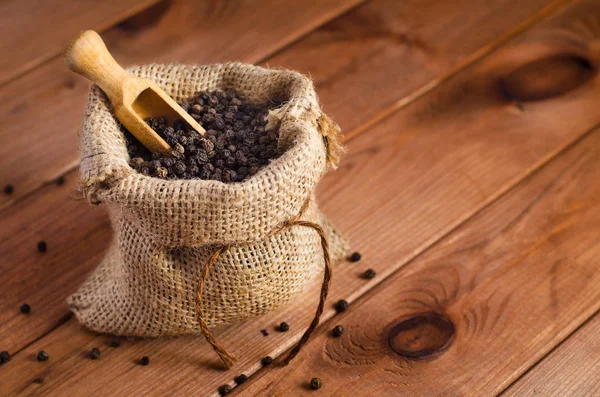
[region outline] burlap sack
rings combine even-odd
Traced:
[[[133,74],[152,79],[179,103],[201,90],[234,89],[244,99],[254,104],[279,106],[269,114],[269,125],[280,125],[280,144],[286,152],[248,180],[232,184],[200,180],[164,180],[141,175],[131,168],[124,138],[106,97],[95,85],[90,92],[81,140],[81,174],[83,190],[92,203],[106,203],[115,235],[101,264],[76,293],[69,297],[68,304],[80,322],[92,330],[121,335],[157,337],[201,332],[202,321],[207,326],[229,323],[265,313],[284,305],[311,283],[324,267],[324,254],[321,239],[315,228],[289,225],[300,214],[300,220],[322,226],[329,243],[332,263],[347,254],[348,244],[320,212],[314,199],[315,186],[329,167],[335,167],[340,146],[337,141],[339,129],[322,113],[311,80],[297,73],[284,70],[273,70],[237,63],[206,66],[153,65],[131,68]],[[207,263],[217,250],[220,254],[207,269]]]

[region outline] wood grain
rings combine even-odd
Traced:
[[[64,287],[81,283],[89,273],[90,269],[98,263],[111,237],[110,224],[106,211],[103,207],[92,206],[84,201],[74,199],[77,182],[76,175],[70,175],[63,186],[52,183],[42,188],[39,194],[29,197],[2,213],[2,221],[0,249],[3,259],[0,265],[0,278],[12,287],[0,289],[0,349],[14,352],[52,329],[65,320],[68,315],[65,302],[67,294]],[[25,316],[18,311],[22,303],[28,303],[32,309],[31,314]],[[47,253],[37,253],[37,242],[44,240],[47,244]]]
[[[495,43],[498,36],[525,20],[547,4],[559,4],[563,1],[535,0],[522,4],[516,0],[497,1],[493,7],[480,0],[470,0],[458,3],[447,1],[412,1],[392,2],[381,0],[363,5],[312,33],[266,62],[270,66],[296,69],[311,75],[315,80],[324,107],[348,132],[392,102],[398,101],[471,59],[472,54]],[[203,2],[194,7],[187,0],[175,1],[158,22],[141,32],[115,28],[102,36],[120,64],[160,62],[205,63],[232,60],[257,62],[324,21],[356,4],[359,0],[328,0],[318,4],[299,1],[274,0],[268,15],[271,20],[283,20],[288,15],[297,15],[285,24],[264,24],[264,14],[255,12],[255,2],[246,1],[239,3]],[[0,90],[0,116],[4,121],[0,139],[11,139],[12,145],[0,147],[0,186],[10,183],[16,187],[12,196],[0,196],[0,207],[8,205],[46,182],[74,168],[78,162],[78,138],[76,132],[80,126],[88,84],[70,73],[57,61],[44,66]],[[22,162],[23,157],[37,158],[35,165]],[[467,21],[462,21],[466,13],[470,15]],[[435,18],[436,24],[428,23]]]
[[[166,10],[158,8],[160,19],[152,20],[151,15],[146,15],[143,24],[138,17],[131,23],[124,21],[118,26],[103,33],[103,37],[118,62],[124,65],[158,62],[207,63],[229,60],[238,60],[254,63],[259,61],[323,23],[365,0],[327,0],[310,5],[303,1],[271,0],[261,6],[261,10],[268,9],[269,13],[257,12],[256,1],[246,0],[237,2],[174,0]],[[47,182],[74,168],[78,162],[78,140],[77,132],[80,127],[89,84],[82,78],[75,76],[64,67],[61,59],[56,58],[0,89],[0,117],[4,122],[0,137],[11,140],[11,145],[0,147],[1,166],[0,171],[0,187],[10,183],[16,187],[13,195],[0,195],[0,207],[10,204]],[[287,20],[287,24],[263,22],[267,15],[270,20]],[[24,162],[22,158],[36,158],[37,167]],[[285,18],[293,14],[295,18]]]
[[[501,396],[505,397],[538,396],[562,396],[566,397],[587,396],[595,396],[600,394],[600,316],[597,312],[592,318],[541,361],[520,379],[509,387]]]
[[[334,281],[330,294],[330,303],[342,298],[353,301],[496,198],[575,140],[600,121],[594,110],[597,106],[596,93],[600,80],[596,77],[577,89],[546,101],[517,105],[505,99],[498,86],[499,79],[514,68],[514,54],[521,54],[522,46],[546,32],[564,31],[572,23],[580,25],[577,15],[589,15],[591,3],[583,2],[564,13],[533,30],[526,38],[520,38],[449,80],[426,96],[416,101],[366,134],[359,136],[349,142],[350,152],[337,172],[327,176],[320,187],[319,196],[324,209],[351,238],[366,259],[358,264],[343,264],[334,270]],[[219,384],[231,381],[237,372],[222,372],[214,353],[204,341],[198,338],[130,342],[117,351],[103,349],[110,353],[97,362],[81,360],[85,350],[93,346],[104,346],[105,337],[85,333],[85,345],[63,345],[60,341],[83,337],[77,323],[71,320],[23,350],[0,375],[9,393],[24,389],[29,394],[70,395],[84,383],[87,393],[124,394],[137,393],[183,395],[214,393]],[[316,284],[302,299],[278,312],[233,326],[216,329],[215,336],[241,359],[235,371],[251,374],[259,368],[259,359],[268,354],[276,357],[297,340],[314,312],[318,288]],[[31,367],[24,376],[23,361],[45,346],[53,346],[52,364],[46,367]],[[152,365],[141,370],[135,366],[134,358],[152,354]],[[369,266],[379,273],[376,279],[367,282],[359,276]],[[288,333],[276,333],[273,326],[285,320],[292,325]],[[30,385],[31,379],[41,375],[47,379],[43,385]],[[325,318],[332,318],[334,311],[331,305],[325,313]],[[268,337],[261,336],[263,327],[271,331]],[[201,372],[202,381],[193,381]],[[88,250],[95,244],[85,243]]]
[[[346,314],[331,320],[325,324],[305,355],[292,366],[272,369],[240,391],[240,395],[299,396],[312,393],[304,386],[313,376],[319,376],[324,384],[318,395],[333,396],[495,396],[578,327],[584,321],[600,309],[600,274],[597,270],[597,258],[600,253],[600,183],[600,129],[589,136],[446,237],[438,244],[390,278]],[[417,316],[421,313],[439,314],[449,318],[456,328],[455,337],[449,348],[435,357],[419,360],[399,354],[390,347],[393,328],[407,317]],[[422,331],[412,334],[412,343],[427,344],[436,342],[436,333]],[[555,382],[564,382],[564,394],[555,390],[540,395],[596,395],[592,394],[576,394],[562,375],[554,372]],[[347,330],[341,338],[332,338],[328,331],[335,324],[342,324]],[[515,396],[532,395],[523,390]]]
[[[103,30],[153,5],[158,0],[110,0],[99,2],[95,2],[71,0],[4,0],[0,5],[0,51],[3,55],[0,59],[0,87],[9,81],[33,69],[48,60],[58,55],[66,45],[79,30],[88,29]]]
[[[1,212],[2,220],[0,252],[6,252],[6,261],[0,262],[0,270],[13,282],[14,290],[0,289],[0,339],[3,350],[16,351],[50,330],[67,314],[65,299],[98,261],[108,244],[110,233],[108,220],[105,213],[72,198],[78,175],[74,170],[65,177],[70,185],[57,189],[54,182],[58,176],[46,173],[53,165],[78,162],[75,158],[79,139],[76,132],[83,113],[88,84],[65,68],[60,58],[53,62],[30,73],[28,79],[20,79],[0,90],[0,114],[8,115],[0,134],[9,133],[12,149],[20,152],[13,155],[6,145],[0,146],[13,159],[3,158],[0,173],[17,181],[25,173],[36,172],[36,185],[43,181],[46,186],[21,204],[6,208]],[[165,62],[172,53],[185,54],[190,61],[207,62],[212,59],[238,58],[251,62],[258,61],[316,25],[356,4],[358,0],[346,1],[329,0],[320,3],[321,8],[307,8],[302,1],[273,2],[277,7],[274,16],[287,12],[300,14],[288,24],[268,25],[253,31],[262,16],[256,13],[254,3],[250,1],[238,3],[236,7],[219,2],[195,3],[184,0],[175,2],[167,11],[159,10],[162,17],[149,28],[147,20],[151,15],[146,14],[143,22],[137,17],[133,23],[107,32],[105,37],[117,57],[129,63],[161,53]],[[18,315],[18,308],[31,291],[38,291],[27,299],[38,307],[35,322]],[[44,268],[40,270],[40,258],[31,250],[40,238],[47,238],[52,254],[44,258]],[[0,198],[5,204],[26,193],[25,183],[16,185],[16,194]],[[63,271],[75,279],[59,284],[66,288],[57,289],[52,279]],[[187,28],[191,38],[177,40],[181,28]],[[227,43],[248,32],[244,40],[227,47]],[[183,15],[188,15],[187,25],[175,24]],[[18,98],[14,97],[14,92],[28,93]],[[24,218],[32,222],[27,228],[22,222]],[[263,44],[259,47],[251,46],[252,40]],[[24,244],[30,238],[32,246]],[[163,34],[169,39],[161,42]],[[215,40],[212,34],[224,41]],[[101,236],[94,234],[100,229]]]
[[[6,213],[15,214],[13,222],[7,222],[7,226],[0,230],[0,235],[11,236],[15,234],[21,239],[31,235],[50,235],[61,240],[57,243],[64,249],[55,254],[60,255],[58,272],[70,272],[74,266],[85,266],[85,269],[78,269],[78,277],[65,285],[53,299],[42,298],[46,295],[44,288],[38,287],[34,289],[30,286],[41,284],[44,279],[52,275],[50,268],[43,268],[41,272],[32,273],[25,277],[20,277],[18,267],[31,267],[36,257],[25,251],[5,262],[0,265],[13,269],[14,282],[20,281],[17,293],[6,291],[6,299],[0,299],[0,323],[6,323],[10,321],[12,325],[3,327],[7,330],[22,329],[19,333],[7,333],[8,344],[3,347],[12,351],[18,350],[40,335],[51,329],[56,323],[56,318],[66,314],[64,303],[65,298],[74,291],[76,287],[82,280],[80,272],[89,271],[95,262],[87,261],[83,264],[69,260],[69,255],[77,255],[77,259],[84,257],[85,253],[76,251],[86,251],[91,258],[95,258],[103,252],[108,243],[108,237],[95,239],[96,235],[89,235],[89,230],[95,230],[101,222],[103,227],[108,228],[106,219],[99,219],[94,216],[86,217],[85,212],[86,204],[79,202],[68,202],[68,197],[50,185],[49,188],[35,194],[28,203],[21,206],[4,209]],[[66,234],[54,233],[53,230],[47,231],[42,227],[32,226],[33,230],[21,231],[18,214],[22,212],[39,214],[38,205],[49,211],[43,203],[46,201],[51,202],[65,200],[59,208],[54,208],[47,214],[48,218],[58,217],[73,225],[73,233]],[[35,327],[27,326],[24,318],[14,315],[14,311],[32,290],[36,290],[36,296],[30,300],[48,307],[40,308]],[[370,14],[374,13],[377,7],[396,7],[398,3],[377,2],[369,8],[361,7],[356,12]],[[288,51],[294,51],[296,59],[309,59],[301,49],[306,47],[300,42],[281,53],[281,57]],[[354,101],[346,101],[347,106],[347,113],[340,113],[344,110],[338,105],[338,115],[350,114],[356,110]],[[361,78],[370,79],[371,74],[368,69],[363,69],[363,73],[356,76],[354,83],[359,86],[365,86],[360,84]],[[323,53],[323,64],[327,64],[329,59],[335,59],[339,62],[339,52],[331,51],[328,59]],[[389,13],[378,11],[377,15],[398,15],[397,11],[392,8]],[[12,249],[10,244],[3,244],[0,248],[0,255],[3,251]],[[351,157],[345,168],[348,172],[354,166]],[[67,178],[70,182],[79,176],[73,171]],[[324,87],[318,93],[327,95],[331,88]],[[58,147],[49,149],[53,153],[65,149]],[[343,17],[357,18],[354,11]],[[71,245],[69,239],[77,239],[78,245]],[[412,20],[410,15],[402,14],[402,19]],[[68,104],[72,100],[66,95],[62,98]],[[451,14],[447,17],[457,18],[462,14]],[[0,341],[4,336],[2,327],[0,329]],[[38,157],[38,166],[45,162]],[[379,24],[379,20],[374,18],[375,23],[374,28]],[[394,131],[394,127],[388,125],[388,131]],[[49,283],[46,288],[54,288],[54,284]],[[55,133],[60,135],[63,131],[59,129]],[[63,314],[59,316],[55,314],[61,310]],[[109,231],[105,229],[104,234],[108,236]],[[509,20],[505,17],[501,17],[504,22]],[[57,101],[58,106],[65,102]],[[468,37],[466,30],[463,37]],[[456,10],[465,13],[464,9]],[[311,40],[312,34],[306,38]],[[41,146],[33,151],[41,150]],[[362,161],[360,156],[356,161]],[[68,112],[64,108],[61,112]],[[388,155],[394,157],[393,152]],[[35,171],[42,171],[38,167]],[[44,197],[51,194],[51,198]],[[336,188],[330,189],[333,193]],[[3,106],[0,100],[0,108]],[[390,89],[397,89],[390,86]],[[488,95],[482,93],[478,95]],[[359,154],[361,149],[357,149]]]
[[[290,68],[311,76],[319,92],[320,99],[326,112],[339,123],[346,135],[352,136],[361,125],[397,103],[404,105],[413,97],[434,86],[456,71],[488,52],[520,28],[519,23],[525,20],[524,27],[533,24],[529,16],[546,14],[538,11],[548,4],[547,10],[554,10],[561,2],[537,1],[524,2],[502,1],[489,2],[481,1],[442,1],[436,0],[391,2],[383,0],[375,0],[364,5],[322,27],[291,47],[269,59],[265,64],[270,66]]]

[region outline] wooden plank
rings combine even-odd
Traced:
[[[266,61],[266,65],[294,69],[312,77],[317,88],[325,111],[338,122],[347,136],[355,136],[367,120],[377,120],[391,108],[396,110],[438,84],[446,78],[491,50],[519,30],[513,27],[549,3],[537,1],[517,4],[511,1],[497,1],[492,3],[483,1],[442,1],[436,0],[392,2],[381,0],[371,2],[324,26],[294,45]],[[560,2],[555,2],[546,11],[554,10]],[[532,21],[527,20],[523,27],[530,26]],[[537,17],[542,17],[547,12],[540,12]],[[498,18],[499,14],[509,19]]]
[[[14,281],[14,289],[0,291],[0,337],[5,349],[16,351],[54,327],[67,313],[64,300],[83,279],[84,275],[97,263],[109,240],[109,225],[105,212],[94,209],[87,215],[90,207],[87,203],[73,201],[70,196],[75,187],[78,172],[67,174],[68,185],[57,190],[53,180],[48,180],[44,189],[2,212],[3,222],[0,252],[6,251],[7,261],[0,264],[0,271],[6,272],[6,278]],[[279,19],[284,12],[297,12],[300,16],[286,25],[278,24],[255,31],[251,29],[262,16],[258,15],[251,0],[232,8],[224,3],[204,2],[195,9],[190,1],[184,0],[174,4],[154,27],[133,36],[118,29],[113,29],[105,35],[107,42],[116,44],[115,53],[130,61],[157,51],[167,59],[168,47],[172,46],[172,52],[207,61],[211,58],[230,57],[251,61],[259,60],[319,23],[357,3],[357,0],[348,1],[330,0],[321,3],[320,7],[304,7],[304,1],[272,3],[277,9],[273,15]],[[29,74],[31,81],[20,80],[14,83],[26,83],[31,96],[23,100],[37,100],[36,106],[23,102],[21,107],[13,108],[14,116],[5,126],[16,123],[0,132],[12,131],[18,155],[13,156],[14,166],[7,159],[0,171],[18,179],[21,172],[31,165],[30,171],[37,173],[36,178],[43,176],[52,161],[61,162],[68,158],[69,151],[75,156],[78,138],[75,133],[75,124],[81,123],[80,117],[87,93],[88,84],[70,72],[58,60],[47,68],[40,68]],[[198,20],[190,21],[189,32],[198,36],[196,41],[183,40],[180,47],[171,44],[180,30],[174,30],[175,20],[188,13]],[[52,254],[43,257],[49,267],[39,270],[40,257],[33,250],[38,239],[47,239],[50,247],[55,246]],[[25,141],[17,142],[22,135],[19,130],[37,126],[42,121],[49,128],[30,136],[28,145]],[[18,315],[18,308],[25,300],[38,309],[34,321]],[[66,271],[65,289],[56,289],[54,283],[47,283],[47,277],[52,277]],[[224,49],[228,42],[239,36],[244,31],[245,48],[236,43]],[[34,220],[41,217],[45,219],[24,227],[23,219]],[[212,36],[221,34],[222,42],[206,36],[210,31]],[[0,114],[14,104],[0,104]],[[138,47],[144,50],[140,54],[126,52]],[[57,82],[47,76],[58,76],[66,80]],[[170,40],[160,41],[160,34],[168,35]],[[72,126],[72,131],[63,130],[64,123]],[[29,163],[22,160],[29,157],[37,160]],[[7,93],[6,88],[0,91],[0,98]],[[74,246],[70,239],[77,239],[79,244]],[[254,42],[261,42],[261,46],[249,46]],[[202,54],[197,54],[197,48],[203,48]],[[65,123],[64,117],[71,117]],[[3,145],[0,152],[8,147]]]
[[[39,337],[64,321],[67,311],[65,301],[67,293],[62,287],[82,283],[91,268],[99,262],[111,236],[109,220],[105,209],[73,198],[77,183],[76,175],[70,175],[63,186],[52,184],[41,189],[40,194],[29,197],[3,213],[0,249],[4,257],[0,270],[0,277],[12,287],[0,289],[0,338],[2,350],[15,351]],[[18,311],[22,303],[28,303],[32,309],[31,315],[24,315]],[[47,244],[47,253],[37,253],[37,242],[44,240]]]
[[[166,10],[160,10],[162,16],[147,26],[147,22],[136,20],[124,23],[104,33],[103,37],[114,56],[123,65],[156,62],[208,63],[229,60],[240,60],[252,63],[257,62],[325,22],[355,6],[365,0],[328,0],[307,5],[304,1],[271,0],[260,7],[263,12],[257,12],[255,1],[247,0],[238,2],[174,0]],[[10,140],[11,144],[0,147],[0,154],[3,158],[3,166],[0,170],[0,185],[12,184],[16,187],[13,195],[0,195],[0,207],[5,206],[75,167],[78,162],[78,134],[89,85],[87,81],[67,70],[57,58],[0,88],[0,114],[4,127],[0,132],[0,139]],[[24,162],[22,158],[35,158],[37,166]],[[264,23],[265,18],[276,21],[286,19],[286,23]]]
[[[111,0],[99,2],[91,2],[72,0],[8,0],[0,3],[0,53],[4,54],[0,59],[0,86],[46,61],[58,55],[75,34],[81,30],[86,29],[103,30],[153,5],[158,0]]]
[[[593,396],[600,395],[600,316],[597,312],[592,318],[522,377],[508,388],[502,397],[539,396]]]
[[[32,273],[26,278],[17,278],[19,272],[17,268],[21,267],[31,268],[38,258],[29,251],[12,251],[11,244],[5,243],[0,249],[0,255],[4,251],[11,251],[5,266],[12,268],[15,280],[26,280],[16,292],[6,293],[6,299],[0,299],[0,324],[4,323],[5,327],[0,328],[0,340],[7,339],[5,348],[16,351],[56,325],[56,318],[62,318],[57,313],[61,312],[65,314],[64,300],[82,280],[84,269],[89,270],[94,262],[91,258],[95,258],[102,253],[108,242],[108,238],[98,237],[94,234],[89,234],[91,230],[101,227],[108,229],[105,218],[96,218],[94,214],[88,218],[85,214],[86,204],[78,202],[69,203],[66,195],[50,185],[47,189],[37,193],[25,204],[4,209],[5,213],[14,215],[0,232],[0,236],[13,236],[22,239],[24,234],[35,239],[51,236],[60,240],[48,243],[60,246],[60,251],[55,253],[62,259],[57,259],[59,269],[53,269],[59,272],[70,272],[75,262],[80,267],[75,278],[64,284],[64,288],[54,292],[53,299],[48,299],[45,288],[54,288],[53,283],[44,288],[39,286],[42,282],[50,274],[42,272]],[[45,202],[59,202],[65,200],[58,209],[54,207],[47,216],[50,220],[57,216],[74,225],[73,233],[63,234],[41,227],[25,231],[21,230],[20,214],[33,212],[37,217],[40,213],[37,206],[47,209]],[[392,7],[389,12],[377,11],[377,15],[398,15],[397,3],[377,2],[361,8],[345,16],[354,20],[360,15],[371,15],[381,7]],[[37,305],[41,303],[44,307],[36,317],[36,324],[31,324],[21,316],[14,316],[14,311],[26,299]],[[293,51],[298,60],[312,58],[300,50],[307,47],[301,41],[284,52]],[[331,58],[341,63],[339,52],[330,50],[330,59],[323,54],[322,60],[325,65]],[[362,78],[370,80],[369,70],[364,69],[354,82],[358,87]],[[447,18],[457,18],[469,8],[465,5],[465,9],[456,9],[457,14],[449,14]],[[355,111],[354,101],[347,101],[347,115]],[[404,13],[400,13],[398,19],[414,19]],[[319,92],[327,95],[330,88],[325,87]],[[91,260],[82,263],[86,251]],[[66,178],[70,181],[78,177],[73,173]],[[77,239],[80,244],[72,245],[70,239]],[[69,255],[76,255],[78,259],[74,261],[69,259]],[[503,15],[501,20],[507,23],[510,19]],[[379,24],[379,19],[375,19],[374,30]],[[490,24],[486,17],[481,23]],[[21,332],[10,332],[15,329],[21,329]],[[35,296],[31,296],[31,290],[36,291]],[[469,32],[465,31],[465,37],[469,37]],[[337,105],[338,112],[344,111]],[[418,6],[409,9],[419,10]],[[403,2],[404,7],[410,2]],[[397,88],[390,86],[391,91]],[[345,25],[342,21],[337,25]],[[312,35],[306,39],[312,40]],[[46,195],[53,196],[46,199]],[[35,289],[31,285],[38,285]],[[337,113],[341,116],[345,113]]]
[[[350,152],[338,171],[325,178],[318,194],[324,209],[351,238],[367,259],[356,265],[345,264],[335,270],[330,298],[332,303],[341,297],[353,301],[497,197],[579,137],[600,120],[594,109],[597,105],[596,91],[600,82],[595,78],[576,90],[545,101],[516,106],[499,96],[498,79],[506,74],[509,55],[522,53],[523,46],[513,43],[449,80],[432,92],[380,124],[367,135],[361,135],[349,142]],[[105,337],[85,333],[86,343],[76,347],[63,345],[62,341],[83,337],[75,321],[70,322],[24,349],[0,375],[8,391],[23,390],[29,393],[67,395],[84,382],[91,391],[100,390],[107,394],[136,392],[177,395],[210,394],[223,382],[230,382],[235,373],[223,373],[213,352],[201,338],[186,338],[130,342],[117,351],[106,349],[108,355],[96,363],[82,360],[82,352],[95,345],[104,346]],[[313,313],[318,290],[316,284],[304,298],[278,312],[214,331],[217,338],[241,359],[235,371],[251,374],[259,368],[259,357],[280,354],[297,340]],[[23,369],[27,357],[46,346],[52,346],[53,365],[46,367],[29,366],[25,376]],[[568,12],[530,32],[529,38],[565,29],[565,23],[578,22]],[[152,354],[152,365],[142,371],[135,367],[134,358]],[[366,281],[359,277],[366,267],[373,267],[378,273],[378,279]],[[274,324],[287,320],[293,327],[287,334],[273,332]],[[572,8],[574,15],[589,15],[590,3],[583,2]],[[43,386],[29,384],[31,379],[43,375],[47,379]],[[258,331],[267,327],[272,333],[265,338]],[[323,316],[330,319],[334,313],[330,306]],[[192,381],[201,372],[202,382]]]
[[[547,4],[551,0],[532,0],[523,5],[515,0],[497,1],[493,7],[480,0],[471,0],[462,2],[416,1],[392,2],[382,0],[360,7],[342,18],[325,26],[266,62],[272,66],[282,66],[309,73],[315,80],[325,107],[346,131],[356,128],[360,122],[374,115],[392,102],[411,96],[413,92],[457,68],[482,48],[489,50],[499,36]],[[289,21],[284,24],[265,24],[263,13],[254,12],[255,4],[249,0],[239,4],[210,2],[196,8],[183,1],[175,2],[156,25],[135,35],[115,29],[104,35],[109,48],[122,64],[157,62],[207,63],[233,59],[256,62],[325,20],[355,4],[360,0],[329,0],[306,7],[307,2],[276,0],[269,12],[269,19]],[[76,131],[80,126],[88,83],[68,72],[58,59],[0,90],[0,114],[5,126],[0,132],[0,139],[10,139],[13,145],[0,147],[3,166],[0,170],[0,186],[9,183],[16,187],[12,196],[0,196],[0,207],[7,205],[76,166],[78,142]],[[37,158],[35,165],[22,162],[25,157]],[[194,16],[181,21],[179,16],[187,14]],[[181,39],[181,30],[190,36]],[[297,15],[290,19],[286,15]]]
[[[375,395],[416,396],[495,396],[578,327],[584,321],[600,308],[600,274],[597,270],[597,258],[600,253],[600,145],[600,128],[592,134],[511,191],[385,282],[346,314],[333,319],[326,324],[298,362],[284,369],[274,368],[239,392],[243,395],[309,395],[310,389],[303,387],[314,376],[320,377],[325,385],[318,393],[322,396],[370,396]],[[446,317],[454,325],[454,330],[432,321],[416,320],[412,329],[400,326],[409,318],[417,318],[419,313],[435,313]],[[542,396],[595,395],[575,393],[567,379],[555,371],[552,375],[556,383],[564,383],[561,394],[556,388]],[[329,329],[339,322],[346,330],[342,338],[332,338]],[[399,352],[417,353],[431,348],[414,360]],[[438,349],[446,343],[451,344],[445,352]],[[523,390],[518,396],[532,395]]]

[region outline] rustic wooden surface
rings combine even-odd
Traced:
[[[246,0],[237,2],[173,0],[161,2],[166,6],[152,8],[120,23],[102,33],[103,39],[118,62],[124,65],[158,62],[203,63],[237,60],[256,63],[302,36],[319,25],[355,6],[364,0],[325,0],[311,6],[300,0],[273,0],[269,2],[272,12],[269,17],[280,20],[289,14],[296,16],[287,23],[263,23],[264,15],[257,11],[255,0]],[[16,186],[14,195],[0,197],[0,208],[32,192],[40,186],[75,168],[78,162],[78,131],[89,85],[85,78],[75,75],[64,67],[62,59],[58,55],[38,68],[13,80],[0,90],[0,117],[3,121],[3,127],[0,131],[0,140],[11,140],[11,145],[0,145],[0,157],[4,158],[0,172],[0,185],[10,183]],[[35,165],[22,162],[25,156],[36,158]]]
[[[422,396],[496,395],[539,360],[600,308],[600,275],[597,258],[600,247],[600,207],[596,204],[600,194],[600,130],[594,130],[590,135],[535,173],[480,213],[444,238],[428,251],[373,290],[346,315],[338,316],[325,323],[310,349],[298,361],[284,369],[273,368],[240,392],[281,396],[311,394],[310,390],[298,387],[317,375],[326,383],[319,395],[340,396],[401,395]],[[442,324],[419,321],[411,333],[394,333],[394,327],[419,313],[434,313],[447,317],[454,325],[454,331],[445,332]],[[342,324],[346,331],[342,338],[332,338],[331,330],[335,324]],[[449,348],[436,356],[426,352],[430,345],[436,354],[443,341],[452,339]],[[415,361],[397,352],[426,350]],[[562,378],[559,382],[568,383],[569,378]],[[552,374],[560,379],[560,371]]]
[[[0,350],[9,350],[14,358],[0,369],[0,395],[215,395],[217,387],[242,372],[253,377],[234,392],[240,395],[303,395],[312,376],[324,379],[319,395],[474,395],[578,395],[599,395],[593,346],[600,300],[596,259],[600,250],[600,155],[599,106],[600,6],[597,1],[497,1],[492,5],[482,0],[326,1],[315,7],[309,2],[273,0],[268,8],[252,2],[201,4],[183,0],[168,2],[121,2],[119,7],[84,12],[64,27],[65,32],[92,24],[109,29],[103,35],[118,61],[125,64],[155,61],[212,62],[236,59],[299,70],[312,76],[326,111],[345,128],[349,152],[336,172],[326,176],[317,193],[324,210],[351,239],[364,260],[336,266],[328,307],[316,336],[289,367],[259,370],[261,356],[281,356],[300,336],[316,308],[317,284],[295,303],[275,313],[215,330],[215,336],[241,359],[233,371],[223,372],[211,348],[199,337],[147,341],[127,340],[116,350],[105,345],[108,338],[81,329],[63,302],[99,261],[110,237],[110,225],[104,210],[73,199],[76,184],[77,136],[87,85],[69,74],[56,57],[62,36],[49,34],[46,58],[56,58],[42,64],[37,52],[24,52],[7,67],[10,82],[0,88],[3,139],[17,146],[1,146],[0,184],[14,183],[15,193],[0,200],[0,273],[7,288],[0,289]],[[350,312],[337,317],[331,305],[341,297],[351,302]],[[104,353],[98,361],[85,360],[85,352],[96,346]],[[277,333],[273,326],[283,320],[292,324],[289,333]],[[347,328],[342,338],[333,338],[329,332],[338,323]],[[359,277],[367,267],[377,270],[377,278],[368,281]],[[34,361],[41,348],[52,356],[45,364]],[[48,253],[34,252],[39,239],[48,241]],[[17,311],[23,301],[33,306],[27,317]],[[152,356],[150,367],[135,365],[142,355]],[[52,180],[66,173],[66,183],[59,187]],[[143,3],[146,9],[131,17],[131,10]],[[264,23],[286,17],[286,23]],[[38,162],[23,163],[28,155]]]
[[[503,396],[508,397],[557,395],[566,396],[595,396],[600,388],[600,317],[597,312],[575,332],[553,351],[531,369],[520,379],[509,387]]]
[[[148,8],[152,8],[158,0],[104,0],[101,7],[93,2],[71,0],[5,0],[0,5],[0,51],[3,55],[0,59],[0,87],[16,77],[23,75],[59,54],[76,33],[84,29],[92,29],[103,30]]]
[[[14,340],[15,345],[8,344],[9,349],[18,349],[30,342],[39,331],[39,327],[46,331],[54,327],[57,319],[67,314],[64,302],[67,295],[72,292],[81,281],[87,271],[97,263],[97,256],[101,255],[108,243],[109,225],[102,208],[92,207],[82,202],[67,199],[75,187],[76,171],[67,175],[68,187],[56,188],[53,183],[14,205],[18,210],[4,210],[8,216],[5,228],[0,230],[0,234],[7,239],[14,238],[23,239],[23,235],[18,232],[23,226],[22,218],[37,219],[47,212],[42,202],[53,201],[61,204],[55,206],[48,218],[48,222],[30,225],[27,232],[34,245],[39,238],[45,238],[51,246],[57,247],[43,258],[55,264],[51,266],[36,268],[40,257],[31,255],[29,248],[23,247],[16,251],[11,248],[13,244],[5,244],[6,254],[10,259],[7,263],[7,267],[16,265],[23,269],[12,272],[16,288],[0,302],[0,323],[9,321],[10,327],[0,328],[0,337]],[[16,315],[9,309],[19,305],[24,298],[45,306],[35,318],[36,326],[23,328],[26,322],[33,321]],[[380,10],[380,14],[395,18],[412,19],[409,14],[394,12],[397,3],[376,2],[357,9],[341,18],[355,18],[357,14],[371,14],[376,7],[390,7],[388,14]],[[305,40],[312,40],[313,35],[322,35],[323,30],[332,30],[329,24],[285,50],[294,52],[299,62],[304,58],[302,50]],[[54,284],[45,284],[43,280],[57,273],[69,278],[73,274],[79,275],[57,292]],[[338,119],[343,120],[344,114],[351,114],[355,109],[354,101],[345,101],[347,111],[338,107]],[[389,85],[388,90],[397,92],[401,95],[408,95],[409,91],[404,91],[401,87]],[[369,73],[360,73],[351,80],[357,85],[361,78],[368,78]],[[473,36],[468,32],[456,42],[464,46],[464,40]],[[60,233],[66,225],[75,229],[72,233]],[[331,57],[337,57],[339,52],[331,45]],[[333,184],[343,170],[330,176]],[[512,24],[518,23],[520,19],[526,20],[528,16],[519,16]],[[329,88],[318,89],[321,94],[327,94]],[[12,327],[23,330],[18,333],[10,331]],[[462,14],[446,15],[449,20]],[[343,169],[350,167],[352,163],[349,159]],[[96,259],[83,261],[85,255]],[[351,151],[351,155],[360,155],[360,151]],[[474,43],[475,49],[485,43]],[[325,192],[320,197],[321,201],[326,200]],[[373,21],[375,27],[380,25],[379,20]],[[78,244],[73,246],[72,239],[77,239]],[[460,12],[465,12],[470,8],[466,6]],[[508,18],[503,16],[502,20],[508,23]],[[32,295],[32,284],[36,292]],[[378,107],[376,101],[372,107]],[[333,24],[341,24],[337,20]],[[344,40],[342,46],[347,47]]]

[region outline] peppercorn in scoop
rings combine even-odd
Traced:
[[[177,120],[172,127],[168,125],[166,118],[152,119],[145,120],[174,150],[171,156],[158,153],[152,153],[140,144],[130,133],[126,133],[131,164],[134,169],[145,175],[166,179],[194,179],[213,180],[225,182],[240,182],[257,173],[259,169],[281,154],[277,146],[279,134],[277,129],[266,129],[268,109],[254,106],[242,101],[234,91],[201,92],[195,97],[181,106],[207,130],[203,137],[181,120]]]

